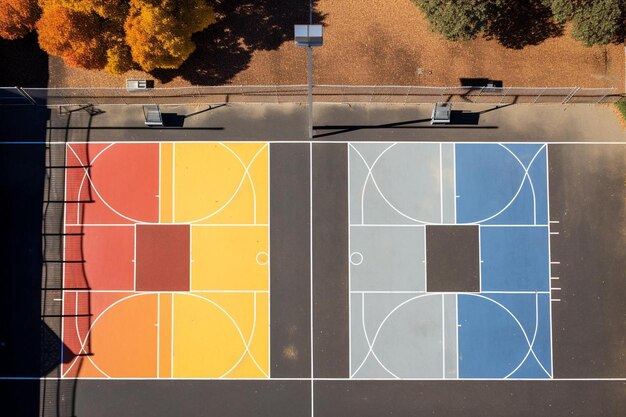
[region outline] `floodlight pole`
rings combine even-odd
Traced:
[[[295,45],[298,46],[307,47],[308,70],[307,74],[308,90],[307,128],[309,139],[313,139],[313,47],[318,47],[323,45],[323,30],[322,25],[316,25],[311,24],[307,25],[295,25],[294,30]]]
[[[307,48],[308,54],[308,135],[309,139],[313,140],[313,102],[312,95],[313,97],[312,90],[312,75],[313,77],[312,70],[313,66],[312,59],[312,50],[313,52],[312,46],[309,45]]]

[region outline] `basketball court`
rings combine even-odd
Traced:
[[[350,183],[350,229],[351,377],[360,378],[552,378],[551,337],[551,299],[546,146],[539,144],[351,143],[349,147]]]
[[[267,378],[269,374],[269,256],[268,145],[263,143],[229,144],[214,143],[182,144],[164,142],[144,144],[123,143],[67,144],[66,176],[65,255],[62,340],[65,345],[62,376],[69,378]]]
[[[48,338],[40,344],[50,363],[42,374],[2,375],[0,384],[38,398],[43,415],[135,415],[278,416],[393,415],[474,413],[520,416],[531,402],[541,415],[616,416],[625,404],[626,365],[622,356],[623,281],[626,259],[623,255],[626,148],[623,143],[589,143],[453,141],[253,141],[247,142],[157,141],[164,133],[150,130],[153,141],[75,141],[45,144],[58,156],[45,164],[60,193],[47,196],[45,259],[48,276],[63,279],[43,281]],[[19,157],[32,144],[18,144],[5,147]]]

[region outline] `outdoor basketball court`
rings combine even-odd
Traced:
[[[351,377],[363,378],[551,378],[550,268],[546,154],[544,145],[456,144],[381,144],[359,143],[350,145],[350,227]]]
[[[255,416],[359,416],[474,413],[524,416],[531,402],[541,415],[612,416],[626,404],[626,364],[623,360],[624,269],[623,240],[626,158],[626,146],[618,143],[584,144],[533,142],[340,142],[72,141],[48,146],[64,158],[49,170],[61,180],[60,214],[60,260],[61,283],[43,282],[49,314],[45,318],[60,354],[42,378],[10,375],[0,383],[26,384],[34,379],[43,409],[66,408],[71,415],[170,415],[180,412],[192,415]]]
[[[67,144],[67,166],[84,169],[68,169],[66,177],[65,256],[62,341],[73,356],[63,359],[62,377],[131,378],[268,378],[269,303],[268,144],[179,144],[166,142],[146,144],[119,143]]]

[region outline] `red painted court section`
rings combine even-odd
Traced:
[[[136,225],[136,291],[190,291],[190,225]]]
[[[117,143],[108,145],[96,144],[72,144],[67,146],[67,165],[73,167],[66,170],[66,199],[74,202],[67,205],[66,212],[66,224],[132,224],[138,222],[159,222],[159,144]]]

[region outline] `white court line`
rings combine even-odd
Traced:
[[[157,323],[155,324],[157,331],[157,342],[156,367],[156,378],[160,378],[160,294],[157,294]]]
[[[174,290],[162,291],[139,290],[125,289],[109,289],[105,290],[83,289],[72,289],[71,292],[84,293],[126,293],[149,294],[170,294],[177,293],[186,294],[190,292],[185,290],[173,291]],[[268,290],[262,290],[246,289],[242,290],[236,289],[238,290],[193,290],[194,293],[268,293]]]
[[[212,141],[211,140],[197,141],[174,141],[170,140],[162,141],[143,141],[134,143],[156,144],[160,143],[193,144],[213,143],[235,144],[239,144],[243,141],[250,144],[269,144],[273,143],[286,144],[309,144],[313,143],[328,144],[356,143],[381,144],[399,143],[406,144],[438,144],[442,141],[432,141],[424,140],[410,141],[410,140],[398,142],[390,141],[366,141],[344,140],[277,140],[255,141],[248,141],[246,137],[237,139]],[[547,144],[558,145],[618,145],[623,146],[626,141],[546,141],[494,141],[479,141],[457,142],[464,144],[496,144],[517,145],[521,144],[528,145],[543,145]],[[34,141],[26,142],[14,142],[9,141],[0,143],[0,145],[31,145],[35,144],[58,145],[65,145],[65,142]],[[126,144],[131,143],[131,141],[72,141],[71,144]]]
[[[482,247],[481,233],[481,229],[482,225],[478,224],[478,242],[479,262],[479,292],[483,292],[482,289],[482,266],[483,262],[482,257],[482,252],[481,245]]]
[[[445,337],[445,295],[441,293],[441,311],[442,317],[441,315],[442,323],[442,379],[446,379],[446,365],[445,356],[446,352]]]
[[[460,356],[459,349],[459,326],[460,328],[459,319],[459,308],[458,297],[459,293],[455,294],[456,304],[456,359],[456,379],[460,379],[460,374],[459,363],[460,361],[459,356]]]
[[[193,283],[192,279],[193,275],[193,252],[192,248],[193,232],[193,225],[190,225],[189,228],[189,285],[190,291],[193,291]]]
[[[66,275],[65,266],[64,263],[61,267],[62,282],[61,289],[61,318],[61,334],[59,339],[60,347],[60,363],[64,365],[64,338],[65,304],[64,300],[65,296],[65,283]],[[67,224],[65,224],[67,217],[67,204],[63,204],[63,221],[64,223],[63,227],[62,248],[61,246],[62,254],[62,259],[66,260],[66,240]],[[64,201],[67,195],[67,172],[65,172],[64,179]],[[66,144],[64,157],[65,161],[65,166],[69,166],[67,157],[69,144]],[[59,373],[62,377],[63,373],[62,365]]]
[[[133,278],[133,290],[137,292],[137,228],[135,224],[133,227],[133,240],[134,238],[133,245]]]
[[[313,252],[313,143],[310,143],[309,151],[310,151],[309,159],[310,169],[309,175],[310,175],[309,181],[310,189],[310,214],[309,218],[310,224],[310,272],[310,373],[311,417],[314,417],[314,348],[314,344],[313,340],[314,336],[314,331],[313,324],[314,326],[313,305],[314,300],[313,297]]]
[[[439,152],[440,184],[440,219],[441,219],[440,223],[443,224],[444,222],[443,191],[444,187],[443,181],[444,183],[443,174],[443,145],[440,141],[439,146]]]
[[[131,227],[135,225],[191,225],[199,227],[268,227],[270,224],[254,224],[250,223],[236,224],[231,223],[227,224],[218,223],[210,224],[199,224],[192,222],[161,223],[145,222],[130,222],[126,224],[106,224],[80,223],[66,224],[66,226],[100,227]]]
[[[453,213],[454,217],[453,217],[455,225],[457,222],[457,198],[458,198],[457,194],[456,171],[456,143],[452,143],[453,153]]]
[[[554,378],[553,357],[553,332],[552,309],[552,302],[553,300],[551,290],[549,293],[549,312],[550,334],[549,338],[550,344],[550,378]],[[546,143],[545,147],[546,175],[546,199],[547,219],[549,220],[551,215],[550,210],[550,202],[549,161],[549,147]],[[552,262],[551,251],[550,226],[551,222],[549,221],[548,224],[548,243],[549,277],[552,277]],[[548,280],[548,288],[551,288],[551,280]]]
[[[549,378],[507,378],[506,381],[518,381],[522,382],[527,381],[553,383],[579,381],[577,382],[626,382],[626,377],[598,378]],[[165,381],[169,380],[202,381],[224,381],[224,378],[193,378],[189,377],[181,378],[163,378],[119,377],[106,378],[100,377],[79,377],[77,378],[70,378],[76,380],[92,380],[96,381],[113,380],[144,381]],[[354,381],[354,379],[346,378],[286,378],[274,377],[271,381],[327,381],[331,382],[336,381]],[[56,381],[62,379],[69,379],[66,377],[22,377],[11,376],[9,377],[0,377],[0,380],[31,380],[46,381],[44,380]],[[499,381],[505,381],[501,378],[460,378],[461,381],[476,381],[480,382]],[[442,381],[441,378],[401,378],[400,381]],[[249,381],[263,381],[267,382],[268,378],[243,378],[237,378],[227,379],[225,380],[236,381],[242,380]],[[394,379],[389,377],[385,378],[364,378],[358,378],[358,381],[393,381]]]
[[[158,195],[157,193],[158,199],[158,222],[161,223],[161,216],[162,218],[161,209],[161,194],[162,172],[162,167],[161,160],[162,150],[161,152],[162,145],[163,144],[159,143],[159,159],[158,163],[159,169],[159,178]]]
[[[271,372],[272,368],[271,363],[271,263],[271,225],[271,207],[270,203],[271,197],[271,148],[268,144],[267,149],[267,176],[266,180],[267,186],[267,225],[257,224],[258,226],[267,226],[268,241],[267,239],[268,255],[268,264],[267,287],[267,291],[268,295],[267,300],[268,334],[268,343],[267,362],[268,378],[271,378]]]
[[[436,225],[439,223],[430,223],[426,222],[426,223],[399,224],[371,224],[373,223],[365,224],[351,224],[351,226],[358,227],[415,227],[424,227],[428,225]],[[481,227],[496,228],[512,228],[516,227],[521,228],[527,228],[531,227],[538,228],[545,228],[549,226],[545,224],[484,224],[480,223]],[[463,223],[458,225],[477,225],[479,223]],[[449,223],[452,225],[457,225],[457,223]]]
[[[347,201],[348,209],[348,283],[349,288],[348,295],[348,326],[349,330],[348,347],[349,371],[348,375],[352,377],[352,317],[351,300],[352,288],[351,284],[352,278],[352,268],[351,257],[352,253],[351,242],[351,172],[350,155],[351,153],[350,146],[346,145],[347,153],[347,168],[348,176],[347,193],[348,197]]]
[[[426,227],[424,226],[423,236],[424,254],[424,262],[423,260],[424,268],[424,292],[428,291],[428,287],[427,283],[428,283],[427,262],[427,240]]]
[[[371,293],[376,294],[454,294],[451,292],[439,291],[432,291],[428,292],[424,291],[413,291],[391,290],[352,290],[351,293],[356,294],[367,294]],[[456,294],[522,294],[549,294],[550,291],[501,291],[498,290],[494,291],[468,292],[457,292]]]
[[[174,293],[172,293],[171,296],[171,325],[170,340],[171,344],[170,349],[170,377],[174,379]]]
[[[172,202],[172,222],[175,222],[175,184],[176,163],[175,154],[175,147],[176,143],[174,141],[172,144],[172,175],[171,173],[172,179],[172,194],[171,198]]]

